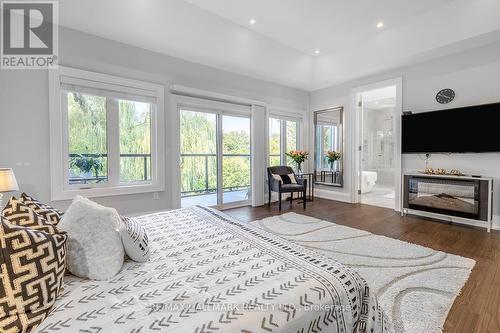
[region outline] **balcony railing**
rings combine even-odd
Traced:
[[[214,158],[214,164],[217,156],[216,154],[181,154],[181,158],[202,158],[203,169],[204,171],[204,184],[203,188],[185,190],[181,192],[181,197],[195,196],[209,194],[213,194],[217,192],[217,188],[210,185],[210,180],[209,159]],[[105,173],[99,173],[90,177],[69,175],[69,184],[105,183],[108,179],[107,170],[104,169]],[[151,155],[149,154],[120,154],[120,158],[138,158],[142,159],[143,168],[142,179],[135,179],[145,181],[149,180],[149,170]],[[230,192],[250,189],[250,184],[244,183],[233,186],[228,186],[221,188],[225,192]],[[70,160],[81,156],[86,157],[90,157],[103,159],[107,159],[108,155],[106,154],[88,154],[90,153],[80,154],[73,153],[69,154]],[[223,154],[223,157],[237,157],[248,158],[250,161],[251,154]]]
[[[181,160],[185,158],[202,158],[203,163],[204,177],[204,187],[199,189],[192,189],[181,191],[181,197],[186,197],[213,194],[217,192],[217,187],[210,187],[210,178],[209,159],[212,158],[214,159],[214,163],[216,163],[217,154],[194,154],[188,153],[186,154],[181,154]],[[229,192],[245,190],[249,190],[251,185],[249,184],[239,184],[235,186],[228,186],[222,188],[223,192]],[[250,154],[222,154],[222,157],[239,157],[248,158],[250,161],[251,156]]]
[[[75,176],[70,174],[69,181],[70,184],[86,184],[90,182],[95,183],[104,183],[108,181],[107,172],[102,174],[98,173],[96,177],[94,174],[94,170],[91,170],[93,177]],[[139,181],[145,181],[149,180],[149,168],[150,164],[151,154],[120,154],[120,158],[138,158],[142,159],[143,166],[142,177],[134,180]],[[70,161],[78,157],[89,157],[103,159],[107,159],[108,155],[106,154],[99,154],[83,153],[84,154],[69,153]]]

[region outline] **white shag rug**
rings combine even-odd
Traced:
[[[381,305],[391,319],[397,332],[416,333],[426,333],[441,332],[448,313],[456,297],[467,280],[475,264],[474,260],[454,255],[383,236],[375,235],[369,232],[294,213],[287,213],[282,215],[251,222],[254,225],[287,239],[324,254],[358,271],[376,291]]]

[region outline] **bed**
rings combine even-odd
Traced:
[[[357,273],[332,259],[326,257],[209,208],[194,207],[136,217],[147,228],[152,246],[151,260],[145,263],[126,261],[119,274],[107,281],[86,280],[67,275],[66,284],[50,314],[38,328],[37,332],[91,332],[188,332],[199,333],[224,332],[393,332],[392,326],[378,304],[368,285]]]

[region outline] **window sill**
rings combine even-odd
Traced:
[[[103,197],[126,195],[146,193],[159,192],[164,191],[164,187],[159,185],[151,184],[139,184],[137,185],[124,185],[112,187],[91,188],[87,189],[68,189],[60,191],[52,191],[51,196],[51,200],[55,201],[72,200],[75,196],[80,195],[88,198]]]

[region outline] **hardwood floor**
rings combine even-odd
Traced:
[[[306,210],[296,201],[291,209],[288,202],[283,204],[282,214],[291,211],[348,226],[369,231],[375,234],[383,235],[450,253],[474,259],[476,263],[468,281],[455,301],[446,321],[444,328],[444,333],[470,332],[500,333],[500,232],[496,231],[488,233],[484,230],[465,226],[435,221],[421,217],[411,216],[402,217],[397,213],[390,209],[358,204],[352,204],[315,198],[314,202],[308,203]],[[273,204],[270,208],[266,206],[253,208],[245,207],[225,210],[225,213],[245,221],[252,221],[279,214],[277,204]]]

